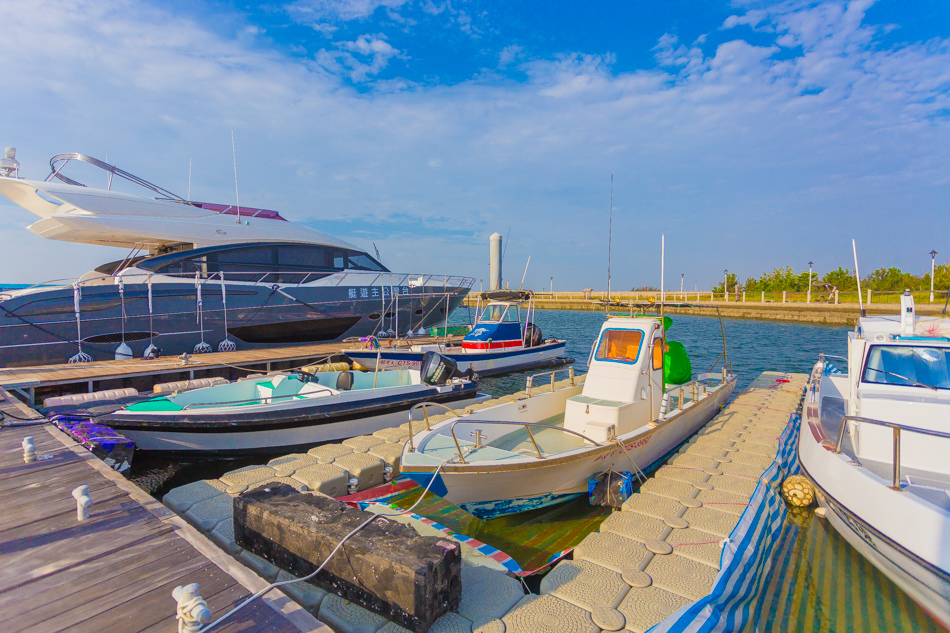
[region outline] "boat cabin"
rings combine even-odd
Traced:
[[[611,317],[605,322],[593,347],[588,364],[589,369],[582,393],[569,399],[566,404],[564,424],[566,428],[601,443],[626,434],[658,418],[663,394],[663,332],[660,319],[655,317]]]

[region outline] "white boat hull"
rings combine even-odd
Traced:
[[[444,348],[438,345],[425,346],[425,350],[416,351],[412,350],[389,349],[377,351],[373,350],[346,350],[342,352],[368,370],[375,370],[378,365],[382,369],[419,369],[422,356],[429,348],[443,356],[450,358],[456,362],[460,371],[471,369],[481,375],[486,375],[534,367],[540,364],[553,363],[564,355],[565,341],[559,341],[534,347],[514,350],[480,351],[464,351],[460,348]]]

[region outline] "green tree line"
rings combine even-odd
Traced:
[[[861,279],[862,290],[870,289],[874,291],[900,291],[907,289],[918,291],[930,291],[930,272],[917,276],[895,267],[877,269]],[[764,272],[758,278],[748,277],[741,289],[748,292],[807,292],[809,284],[809,272],[805,270],[796,274],[791,266]],[[852,291],[857,289],[854,272],[846,268],[840,267],[819,277],[819,273],[812,273],[812,284],[821,283],[833,284],[841,291]],[[935,291],[947,291],[950,287],[950,263],[935,266],[934,285]],[[729,291],[733,292],[738,281],[737,275],[729,273]],[[713,288],[713,292],[723,293],[723,282]]]

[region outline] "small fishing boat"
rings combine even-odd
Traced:
[[[368,337],[363,341],[369,349],[348,349],[342,351],[352,360],[369,369],[394,367],[418,368],[424,352],[434,351],[455,361],[463,372],[470,370],[482,376],[548,366],[553,367],[572,363],[573,359],[563,356],[566,340],[544,339],[541,329],[530,320],[534,311],[532,291],[497,291],[479,294],[476,308],[477,320],[460,343],[410,344],[406,347],[398,347],[403,341],[389,341],[390,347],[384,349],[376,337]],[[527,303],[527,309],[523,320],[521,307]],[[481,307],[482,300],[486,302],[483,311]]]
[[[475,414],[451,418],[430,426],[427,417],[424,427],[409,440],[402,455],[401,473],[432,491],[481,519],[489,519],[563,502],[587,492],[590,477],[610,471],[629,471],[641,476],[664,459],[719,411],[734,389],[736,377],[725,370],[713,381],[707,373],[691,381],[691,367],[682,345],[664,340],[668,319],[652,317],[610,317],[603,325],[591,352],[590,368],[583,386],[574,384],[571,367],[571,386],[554,389],[541,394],[531,395],[533,377],[528,379],[527,398],[480,410]]]
[[[139,449],[182,454],[209,453],[228,456],[303,450],[319,443],[366,434],[403,423],[408,409],[421,402],[437,402],[445,406],[462,406],[488,397],[478,393],[475,381],[454,377],[456,367],[452,361],[432,353],[423,361],[422,370],[396,370],[371,373],[347,371],[284,374],[214,386],[148,399],[98,417],[97,421],[133,440]]]
[[[935,317],[916,317],[913,297],[907,291],[901,298],[900,315],[862,317],[848,340],[847,373],[843,373],[830,361],[839,357],[822,355],[812,371],[798,446],[802,470],[816,487],[816,496],[831,524],[845,539],[945,627],[950,627],[950,444],[947,422],[950,417],[950,319]]]

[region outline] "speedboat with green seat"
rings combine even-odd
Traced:
[[[462,407],[488,397],[478,393],[476,381],[454,376],[457,366],[449,359],[430,352],[419,371],[406,369],[374,372],[338,372],[281,374],[177,393],[135,403],[97,418],[98,422],[109,426],[135,442],[139,449],[172,453],[207,453],[236,456],[257,453],[290,452],[310,447],[318,443],[366,434],[404,422],[407,410],[422,402],[435,402],[451,407]]]
[[[629,471],[639,474],[656,466],[715,415],[735,389],[736,376],[723,371],[720,376],[701,375],[694,379],[683,347],[664,340],[669,321],[654,317],[608,317],[592,347],[588,376],[583,385],[572,385],[532,395],[530,378],[527,397],[430,425],[420,425],[403,450],[401,473],[458,506],[482,520],[561,503],[588,491],[589,478],[610,471]]]

